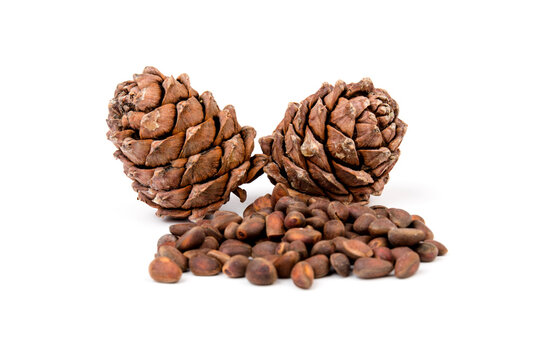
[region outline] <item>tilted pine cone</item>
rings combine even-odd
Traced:
[[[172,76],[166,77],[154,67],[146,67],[142,74],[135,74],[132,80],[118,84],[113,98],[110,102],[107,123],[110,129],[106,136],[118,149],[114,155],[123,162],[126,175],[133,180],[133,187],[138,193],[139,199],[157,209],[157,215],[178,218],[198,219],[219,209],[229,198],[232,191],[244,202],[246,196],[245,191],[239,188],[241,184],[252,181],[261,173],[266,161],[264,154],[250,157],[254,147],[255,130],[248,126],[240,127],[237,121],[234,107],[229,105],[220,110],[211,93],[205,92],[199,95],[191,86],[188,75],[182,74],[176,79]]]
[[[259,140],[263,153],[269,157],[269,163],[263,168],[273,184],[280,183],[300,192],[346,202],[368,202],[370,194],[379,195],[389,178],[389,173],[399,158],[400,153],[399,146],[408,126],[398,118],[399,106],[384,89],[375,89],[369,77],[358,82],[347,84],[340,80],[333,86],[326,83],[315,93],[300,103],[290,103],[283,119],[271,136],[264,137]]]

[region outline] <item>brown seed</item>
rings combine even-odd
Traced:
[[[300,288],[304,289],[308,289],[312,286],[314,278],[314,271],[312,267],[307,261],[301,261],[295,264],[291,272],[291,277],[295,285]]]
[[[211,221],[212,220],[203,218],[198,220],[194,223],[198,226],[202,227],[206,226],[211,225]],[[231,213],[228,211],[226,211],[226,213]]]
[[[345,227],[342,221],[338,220],[330,220],[325,223],[323,232],[325,240],[326,239],[332,239],[339,236],[344,236],[345,234]]]
[[[411,217],[413,222],[414,221],[416,220],[421,222],[425,224],[425,220],[419,215],[413,215]]]
[[[343,237],[337,237],[331,240],[334,243],[336,251],[337,252],[343,253],[344,252],[343,247],[344,243],[350,239]]]
[[[352,240],[358,240],[366,244],[368,244],[373,238],[369,235],[358,235],[357,233],[357,235],[350,238]]]
[[[376,208],[378,209],[374,209],[375,214],[377,218],[388,218],[388,213],[387,209],[383,208]]]
[[[295,251],[289,251],[283,255],[279,256],[273,263],[276,269],[279,278],[289,278],[293,267],[300,259],[300,255]]]
[[[246,220],[245,220],[238,226],[236,235],[237,239],[244,240],[252,240],[257,238],[261,236],[265,231],[266,226],[264,218],[261,218],[253,216]]]
[[[276,260],[281,256],[276,254],[275,254],[271,254],[269,255],[265,255],[263,258],[269,261],[273,264],[274,264]]]
[[[207,255],[216,259],[223,265],[224,264],[231,258],[230,256],[218,250],[211,250],[205,255]]]
[[[413,252],[413,250],[408,247],[398,247],[391,249],[391,253],[394,259],[396,259],[405,254],[411,252]]]
[[[232,222],[236,223],[240,223],[242,221],[242,217],[239,215],[235,213],[229,212],[222,212],[217,215],[215,214],[213,219],[212,219],[210,224],[214,227],[220,231],[224,231],[227,226]]]
[[[228,277],[233,278],[239,278],[244,277],[246,272],[247,266],[250,261],[248,257],[241,255],[235,255],[228,260],[223,266],[222,270]]]
[[[411,223],[412,222],[412,218],[410,214],[406,211],[401,209],[393,208],[389,208],[388,211],[389,219],[400,228],[404,228],[408,227]]]
[[[170,233],[175,235],[177,236],[181,236],[189,230],[196,226],[196,224],[195,223],[187,222],[183,222],[185,223],[174,224],[169,227],[169,229]]]
[[[233,222],[228,225],[227,226],[224,231],[224,237],[227,239],[235,239],[236,237],[236,232],[239,225],[238,223]]]
[[[174,283],[179,281],[182,275],[182,271],[177,264],[167,257],[163,256],[159,256],[152,261],[149,266],[149,273],[153,280],[164,283]]]
[[[283,213],[279,211],[275,211],[266,217],[266,233],[269,238],[281,238],[285,233],[284,221],[284,217]]]
[[[275,205],[279,199],[285,196],[289,196],[289,193],[287,189],[283,184],[279,183],[275,185],[273,190],[272,193],[272,198]]]
[[[206,248],[215,250],[219,248],[219,243],[217,239],[211,236],[206,236],[203,242],[200,247],[201,248]]]
[[[434,235],[432,231],[422,222],[418,220],[413,220],[410,226],[411,228],[422,230],[425,234],[425,240],[434,240]]]
[[[209,224],[204,224],[200,226],[204,229],[205,235],[207,238],[208,236],[213,237],[217,240],[220,241],[224,238],[221,232],[216,228]]]
[[[420,259],[418,254],[412,251],[411,251],[397,258],[395,264],[395,277],[402,279],[407,278],[415,274],[419,267],[420,263]]]
[[[358,240],[348,240],[343,242],[343,253],[349,257],[350,259],[354,260],[361,257],[372,257],[373,253],[372,249],[366,244]]]
[[[181,252],[177,250],[174,246],[164,245],[159,248],[158,251],[159,256],[163,256],[168,258],[172,260],[183,272],[187,271],[188,267],[188,260]]]
[[[210,219],[210,223],[212,223],[212,220],[216,218],[218,218],[222,216],[238,215],[237,213],[233,211],[223,210],[218,210],[213,214],[212,219]],[[198,220],[201,221],[207,221],[208,219],[202,218],[204,219]]]
[[[380,259],[388,261],[392,263],[394,262],[394,258],[391,251],[388,247],[379,247],[373,249],[374,257]]]
[[[348,221],[347,220],[349,216],[349,210],[347,206],[341,202],[337,201],[333,201],[328,204],[327,212],[330,219],[335,219],[344,221]]]
[[[306,228],[292,228],[287,231],[283,237],[283,241],[291,242],[299,240],[303,242],[307,245],[312,245],[321,240],[322,234],[318,231],[312,229]]]
[[[380,247],[388,247],[388,240],[384,237],[376,237],[378,238],[374,238],[368,242],[368,246],[372,248],[372,249]]]
[[[425,240],[425,233],[421,230],[417,229],[403,228],[393,228],[388,233],[388,239],[391,245],[395,247],[404,246],[408,246],[410,247],[415,245],[424,240]]]
[[[298,252],[301,258],[302,259],[303,259],[307,258],[308,254],[308,252],[305,243],[299,240],[294,241],[290,242],[289,249],[289,250]]]
[[[248,246],[250,245],[242,241],[235,239],[228,239],[221,243],[221,245],[226,245],[224,246],[231,245]]]
[[[355,220],[360,216],[366,213],[369,213],[375,216],[375,211],[368,207],[359,203],[352,203],[351,205],[350,203],[348,207],[349,211],[349,217],[354,220]]]
[[[314,209],[318,209],[322,210],[326,212],[329,204],[330,204],[330,201],[328,199],[322,198],[317,198],[307,207],[312,210]]]
[[[308,204],[308,201],[314,197],[305,193],[299,192],[293,189],[289,189],[289,192],[292,197],[297,201],[304,202],[302,203]]]
[[[330,256],[330,262],[332,266],[332,267],[336,272],[339,275],[343,277],[348,277],[350,273],[350,262],[346,255],[345,255],[341,253],[335,253],[331,255]]]
[[[265,217],[272,213],[275,210],[272,208],[264,208],[262,209],[255,213],[265,216],[263,217]]]
[[[292,197],[288,196],[283,196],[277,201],[274,207],[275,210],[277,211],[286,212],[287,208],[292,204],[296,202]]]
[[[202,254],[206,254],[211,251],[215,251],[207,248],[205,249],[197,249],[189,250],[183,253],[183,254],[186,258],[190,259],[196,255]]]
[[[346,223],[344,224],[346,232],[354,232],[353,225],[352,223]]]
[[[434,244],[438,249],[438,256],[444,256],[446,253],[447,255],[448,250],[446,247],[446,246],[439,242],[434,240],[427,240],[424,242]]]
[[[308,208],[306,204],[302,202],[296,201],[288,206],[286,212],[287,214],[293,211],[297,211],[308,217],[312,216],[311,210]]]
[[[167,234],[160,237],[157,243],[157,245],[158,251],[161,246],[171,246],[175,247],[176,245],[177,238],[175,235],[169,234]]]
[[[284,220],[285,216],[285,214],[281,211],[274,210],[272,214],[275,216],[276,216],[280,217],[282,221]]]
[[[416,253],[418,253],[421,262],[429,262],[434,261],[438,254],[438,249],[436,245],[432,243],[423,242],[423,243],[418,244],[415,248]]]
[[[249,204],[245,209],[243,213],[243,217],[245,218],[251,215],[255,212],[253,204]],[[241,223],[241,220],[240,221]]]
[[[256,211],[260,211],[260,210],[265,208],[269,208],[273,209],[275,204],[272,199],[272,197],[269,193],[265,195],[258,198],[253,202],[254,210]]]
[[[269,260],[262,258],[256,258],[249,262],[247,266],[246,272],[246,276],[249,282],[255,285],[270,285],[274,283],[277,279],[277,271],[275,267]]]
[[[221,270],[221,264],[216,258],[203,254],[199,254],[192,257],[189,262],[189,266],[192,273],[197,276],[211,276],[219,274]]]
[[[230,239],[225,241],[220,245],[219,250],[224,253],[230,256],[239,255],[243,255],[248,257],[251,256],[252,249],[250,245],[237,240]]]
[[[314,273],[314,277],[316,278],[320,278],[326,276],[329,272],[329,258],[324,255],[320,254],[311,257],[305,260],[308,263],[312,266]]]
[[[282,255],[288,251],[289,251],[290,247],[290,244],[287,242],[281,242],[279,243],[278,243],[275,250],[275,254],[280,255]]]
[[[312,211],[311,209],[312,216],[321,218],[322,219],[326,222],[330,220],[326,211],[319,209],[313,209]]]
[[[317,255],[318,254],[322,254],[328,256],[329,256],[335,252],[335,246],[332,240],[322,240],[314,244],[314,245],[311,251],[311,256]]]
[[[369,226],[375,219],[376,221],[376,216],[370,213],[366,212],[358,217],[355,221],[353,225],[353,230],[359,234],[367,234],[368,232]]]
[[[265,219],[267,216],[267,214],[263,214],[259,212],[255,212],[250,215],[246,217],[244,217],[243,221],[250,220],[248,219],[254,218]]]
[[[284,220],[284,226],[288,229],[293,228],[304,227],[306,224],[306,219],[303,214],[297,211],[290,211],[286,216]]]
[[[306,224],[311,226],[316,229],[320,230],[324,228],[325,222],[325,220],[319,217],[315,216],[314,216],[306,219]]]
[[[382,277],[386,276],[392,271],[393,267],[392,263],[387,261],[375,258],[360,258],[355,261],[353,271],[354,275],[360,278],[365,279],[370,279]]]
[[[276,248],[278,244],[274,242],[270,241],[264,241],[257,243],[252,249],[252,257],[254,258],[259,257],[263,257],[266,255],[275,254]]]
[[[386,236],[388,232],[392,229],[396,228],[396,225],[388,219],[383,217],[384,218],[378,218],[373,221],[369,224],[368,230],[370,235],[375,236]]]
[[[185,233],[178,239],[176,243],[176,247],[182,252],[198,248],[201,246],[204,241],[205,237],[205,233],[202,227],[196,226]]]

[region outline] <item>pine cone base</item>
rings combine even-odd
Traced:
[[[368,77],[359,82],[347,84],[340,80],[333,86],[325,82],[318,91],[299,103],[290,103],[281,122],[272,135],[260,138],[259,142],[264,153],[268,159],[268,164],[263,168],[273,185],[280,183],[291,189],[306,194],[325,197],[347,203],[352,202],[368,203],[370,195],[380,195],[389,178],[389,174],[399,158],[400,152],[399,148],[408,126],[398,118],[399,108],[397,102],[391,98],[385,90],[376,88]]]
[[[199,93],[192,88],[188,76],[184,73],[177,78],[165,76],[154,67],[146,67],[142,74],[134,75],[133,80],[120,83],[117,87],[113,99],[109,102],[108,130],[107,137],[118,149],[114,154],[123,164],[125,174],[133,181],[132,186],[141,201],[157,209],[156,215],[180,219],[189,218],[193,220],[199,219],[218,210],[229,198],[232,192],[244,201],[247,193],[238,186],[253,180],[260,175],[267,160],[264,155],[252,156],[256,131],[250,126],[241,127],[237,121],[234,106],[228,105],[221,111],[210,92]]]

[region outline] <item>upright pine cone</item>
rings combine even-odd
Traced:
[[[300,103],[290,103],[281,122],[271,136],[262,137],[259,141],[263,152],[271,161],[263,168],[273,184],[280,183],[300,192],[346,202],[368,202],[370,194],[379,195],[389,178],[389,173],[399,158],[400,153],[399,146],[408,126],[398,118],[399,106],[384,89],[375,89],[370,78],[366,78],[357,83],[346,84],[340,80],[333,86],[325,82],[320,89]]]
[[[229,105],[220,110],[211,93],[205,92],[199,95],[191,86],[188,75],[182,74],[176,79],[172,76],[166,77],[154,67],[146,67],[142,74],[133,75],[133,80],[123,82],[118,85],[113,98],[110,102],[107,123],[110,129],[107,134],[108,138],[118,149],[114,155],[123,162],[126,175],[133,180],[133,186],[140,200],[157,209],[157,216],[197,219],[215,211],[228,200],[232,191],[244,202],[246,196],[245,191],[239,188],[241,184],[252,181],[261,173],[266,161],[264,154],[250,157],[254,147],[255,130],[248,126],[240,127],[237,121],[234,107]]]

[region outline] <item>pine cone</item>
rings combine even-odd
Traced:
[[[262,137],[259,141],[264,154],[268,156],[269,162],[263,169],[274,184],[281,183],[288,187],[303,193],[325,197],[345,202],[368,202],[370,194],[379,195],[389,178],[389,173],[399,158],[399,147],[408,126],[398,118],[399,106],[384,89],[375,89],[370,78],[366,78],[357,83],[346,84],[340,80],[333,86],[325,82],[320,89],[300,103],[290,103],[281,122],[271,136]]]
[[[107,123],[110,129],[106,136],[118,149],[114,156],[123,162],[126,175],[133,180],[133,186],[140,200],[157,209],[157,216],[198,219],[219,209],[229,198],[232,191],[244,202],[247,193],[238,186],[254,179],[262,173],[262,167],[267,163],[264,154],[250,157],[254,147],[255,130],[248,126],[240,127],[237,121],[234,107],[229,105],[220,110],[211,93],[206,91],[200,95],[191,87],[189,77],[184,73],[177,78],[165,76],[154,67],[146,67],[142,74],[135,74],[132,80],[118,84],[113,98],[110,102]]]

